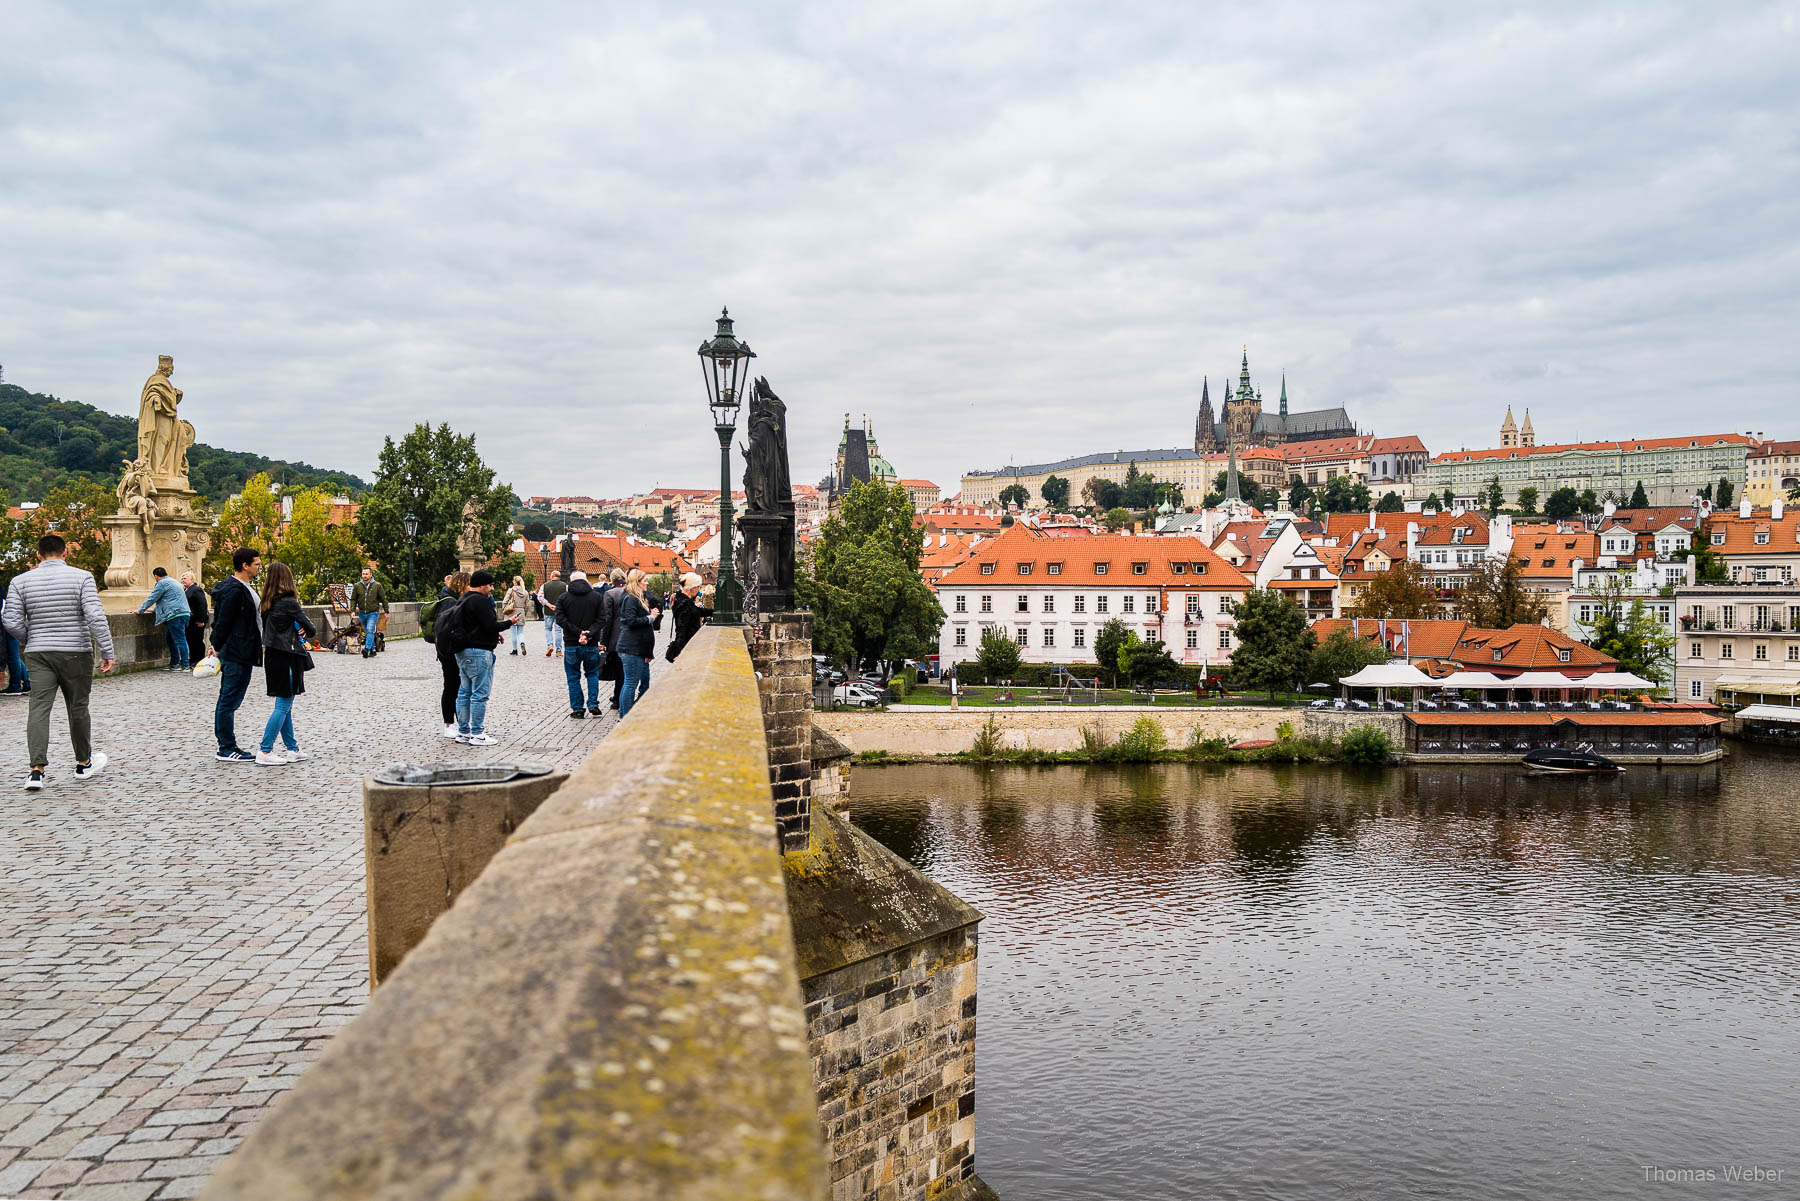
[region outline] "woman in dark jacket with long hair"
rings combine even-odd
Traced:
[[[255,759],[257,765],[285,765],[309,757],[297,743],[292,720],[293,699],[304,692],[304,673],[312,667],[307,642],[317,634],[299,603],[293,573],[286,564],[272,560],[264,574],[264,587],[260,607],[264,671],[268,695],[276,700]],[[286,751],[278,754],[273,747],[279,733]]]
[[[644,571],[634,568],[629,572],[619,603],[616,647],[621,663],[623,683],[619,711],[621,720],[628,714],[637,699],[648,687],[650,658],[654,652],[655,630],[662,611],[646,593]]]
[[[440,707],[444,722],[443,737],[454,739],[457,735],[456,700],[461,681],[460,670],[452,649],[443,635],[448,616],[468,589],[469,573],[458,571],[446,578],[445,591],[448,595],[441,599],[435,612],[433,633],[434,645],[442,676]]]

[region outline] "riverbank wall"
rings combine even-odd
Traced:
[[[1276,739],[1281,723],[1298,721],[1298,712],[1290,709],[1241,707],[1159,708],[1148,705],[1079,709],[1036,709],[971,708],[954,711],[938,708],[814,711],[813,723],[854,752],[883,751],[896,756],[952,754],[967,751],[990,718],[998,726],[1004,747],[1017,750],[1068,751],[1083,747],[1083,730],[1097,727],[1109,741],[1115,741],[1147,715],[1160,722],[1170,747],[1185,747],[1198,729],[1200,738],[1222,738],[1231,742],[1254,739]]]

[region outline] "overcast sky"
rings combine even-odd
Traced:
[[[1343,405],[1365,430],[1420,434],[1433,451],[1491,445],[1507,404],[1530,409],[1541,442],[1747,429],[1800,438],[1795,289],[1800,280],[1800,4],[1268,4],[1222,6],[1083,4],[732,5],[174,4],[8,1],[0,57],[0,353],[7,381],[128,414],[159,353],[169,353],[202,441],[370,474],[381,438],[427,418],[476,432],[482,453],[520,491],[595,494],[716,482],[717,456],[694,350],[726,303],[790,411],[794,478],[823,475],[846,413],[869,414],[887,458],[952,493],[963,470],[1189,441],[1202,376],[1234,375],[1243,344],[1271,407],[1284,369],[1294,409]]]

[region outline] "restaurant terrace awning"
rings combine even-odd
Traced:
[[[1800,679],[1779,680],[1775,679],[1763,680],[1729,677],[1721,677],[1715,681],[1715,690],[1743,694],[1757,694],[1773,696],[1800,696]]]
[[[1459,671],[1432,682],[1438,687],[1464,689],[1482,689],[1506,687],[1506,682],[1490,673],[1467,671]]]
[[[1392,662],[1367,666],[1350,676],[1344,677],[1339,681],[1342,686],[1366,688],[1407,688],[1436,686],[1437,682],[1420,670],[1406,663]]]
[[[1629,672],[1599,672],[1575,682],[1580,687],[1607,689],[1652,689],[1657,686],[1651,682]]]
[[[1739,710],[1735,716],[1741,721],[1776,721],[1800,725],[1800,706],[1785,706],[1765,704],[1755,704]]]

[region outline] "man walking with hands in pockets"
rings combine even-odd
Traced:
[[[39,565],[14,578],[8,592],[0,622],[23,646],[23,657],[33,682],[27,718],[27,748],[30,770],[24,789],[34,792],[43,788],[47,771],[49,718],[58,691],[64,699],[76,763],[74,775],[77,780],[89,780],[106,766],[107,756],[92,751],[89,700],[93,675],[93,647],[99,646],[103,674],[113,669],[115,660],[109,625],[100,604],[93,574],[71,567],[63,560],[67,545],[59,535],[49,532],[38,541]]]

